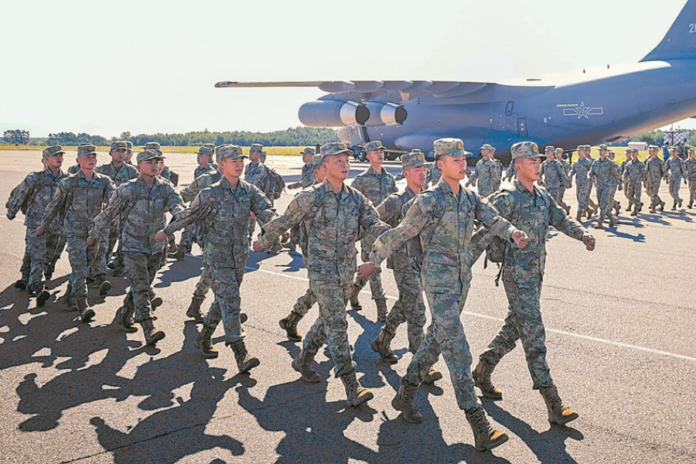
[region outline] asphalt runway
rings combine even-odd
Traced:
[[[220,326],[214,337],[220,357],[206,361],[193,346],[198,327],[184,316],[201,270],[200,250],[196,246],[183,262],[171,261],[159,272],[155,287],[166,303],[157,310],[157,324],[167,335],[155,348],[145,347],[141,331],[127,335],[112,320],[128,286],[124,278],[110,278],[115,286],[104,299],[91,292],[97,318],[87,326],[55,301],[64,293],[70,269],[66,252],[58,263],[48,303],[40,309],[14,286],[23,253],[25,231],[21,217],[7,221],[3,202],[28,171],[39,167],[39,153],[0,152],[0,257],[0,407],[0,462],[5,463],[147,463],[387,462],[554,463],[696,463],[696,341],[696,208],[632,217],[623,211],[618,228],[595,231],[597,250],[588,253],[582,244],[552,230],[542,300],[551,371],[564,402],[581,415],[567,427],[549,426],[542,397],[533,389],[520,346],[502,361],[492,377],[504,394],[504,401],[482,401],[494,426],[507,432],[511,440],[491,453],[480,453],[473,448],[473,437],[463,412],[457,408],[446,365],[441,359],[435,367],[446,375],[436,386],[420,388],[415,401],[426,420],[420,425],[406,424],[390,404],[409,362],[405,327],[401,327],[392,345],[400,359],[398,365],[383,364],[369,346],[380,330],[369,293],[362,293],[363,312],[349,311],[349,331],[360,381],[374,392],[376,398],[360,408],[345,408],[343,385],[331,375],[331,362],[324,349],[316,356],[322,383],[305,385],[290,365],[302,344],[287,341],[278,323],[308,286],[301,255],[285,251],[276,256],[251,252],[242,288],[242,308],[250,317],[245,326],[248,350],[262,361],[249,375],[239,375]],[[494,285],[496,266],[485,268],[479,260],[462,319],[475,361],[496,334],[508,310],[504,290]],[[300,157],[269,157],[268,164],[277,167],[288,183],[300,179]],[[186,184],[191,181],[196,155],[173,154],[167,161]],[[398,294],[390,270],[382,273],[390,308]],[[316,307],[299,324],[304,335],[317,316]],[[287,192],[276,205],[282,211],[293,194]],[[368,166],[355,163],[351,178]],[[392,173],[400,171],[397,163],[387,163]],[[664,183],[662,198],[672,206]],[[565,196],[575,208],[574,191]],[[616,195],[626,205],[622,192]]]

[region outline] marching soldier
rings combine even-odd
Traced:
[[[623,180],[628,181],[627,188],[628,189],[629,205],[633,204],[633,210],[630,216],[636,216],[642,209],[641,192],[642,194],[642,184],[646,179],[645,165],[638,159],[638,149],[630,149],[626,151],[628,155],[630,153],[631,159],[625,166],[623,174]]]
[[[478,181],[478,192],[481,197],[486,197],[499,189],[502,179],[503,166],[501,162],[493,157],[494,149],[490,144],[484,144],[481,148],[482,159],[476,165],[473,174],[469,177],[469,181],[472,186],[476,187]]]
[[[694,149],[690,148],[688,151],[688,158],[685,163],[685,169],[689,187],[690,197],[688,208],[692,208],[693,205],[696,200],[696,159],[694,156]]]
[[[676,210],[677,208],[682,206],[682,200],[679,195],[679,191],[682,179],[687,176],[684,160],[679,157],[679,147],[671,147],[670,149],[671,157],[665,163],[665,177],[669,179],[669,191],[674,201],[672,210]]]
[[[651,145],[648,147],[649,157],[645,162],[646,172],[646,194],[651,198],[650,211],[651,213],[655,213],[656,208],[660,207],[660,211],[664,211],[664,203],[659,196],[660,184],[666,173],[664,162],[658,155],[659,146]],[[622,165],[623,168],[626,161]]]

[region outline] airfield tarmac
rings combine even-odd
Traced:
[[[166,303],[155,314],[167,337],[154,348],[144,346],[141,331],[127,335],[112,320],[128,285],[124,278],[111,278],[114,287],[104,299],[91,290],[97,318],[88,325],[73,321],[77,313],[65,312],[56,299],[64,293],[70,269],[66,252],[58,263],[48,303],[41,309],[14,287],[24,248],[22,217],[8,222],[3,205],[11,189],[30,171],[40,167],[40,152],[0,152],[0,256],[0,407],[0,463],[115,463],[348,462],[673,463],[696,462],[696,341],[696,209],[650,214],[645,209],[636,219],[623,212],[617,229],[591,230],[598,243],[594,252],[552,229],[542,301],[551,371],[563,401],[581,414],[569,427],[549,427],[542,397],[533,390],[521,346],[508,355],[495,370],[494,381],[504,394],[504,401],[482,401],[494,426],[507,432],[511,440],[491,453],[480,453],[473,448],[473,437],[463,412],[457,409],[446,365],[441,359],[435,367],[446,375],[435,387],[421,387],[415,401],[426,420],[418,426],[405,423],[390,404],[409,362],[405,327],[400,328],[392,345],[401,360],[395,365],[383,364],[369,346],[380,330],[369,293],[362,293],[363,312],[349,311],[349,332],[360,381],[374,392],[376,398],[360,408],[345,408],[343,385],[331,375],[332,363],[323,349],[316,358],[322,383],[305,385],[289,364],[302,345],[287,341],[278,323],[308,286],[301,255],[284,251],[276,256],[251,252],[241,292],[249,352],[260,358],[262,364],[248,375],[238,375],[232,352],[225,345],[221,326],[213,337],[221,356],[206,361],[193,346],[198,327],[184,315],[200,273],[201,261],[198,246],[183,262],[171,261],[160,271],[154,287]],[[503,288],[493,285],[497,267],[478,262],[462,319],[475,361],[499,330],[508,309]],[[291,182],[300,178],[301,158],[269,156],[268,162]],[[195,166],[195,154],[168,154],[168,163],[188,184]],[[390,308],[398,294],[391,272],[382,273]],[[315,308],[298,325],[304,335],[318,314]],[[292,197],[292,191],[276,202],[281,212]],[[367,164],[354,163],[350,178],[367,168]],[[663,182],[661,197],[671,208],[671,200]],[[385,163],[391,173],[400,171],[399,163]],[[575,213],[574,190],[565,194]],[[67,154],[65,168],[72,164],[73,153]],[[626,206],[622,191],[616,197]]]

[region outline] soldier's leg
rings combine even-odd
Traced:
[[[192,224],[186,227],[185,227],[182,233],[181,238],[179,245],[185,247],[186,251],[190,251],[192,246],[193,234],[195,225]]]
[[[696,179],[690,179],[689,181],[690,201],[689,200],[690,207],[695,201],[696,203]]]
[[[47,281],[51,279],[53,275],[55,268],[55,264],[57,260],[56,255],[62,253],[62,249],[58,251],[58,247],[61,243],[61,235],[57,234],[53,234],[51,235],[46,235],[46,253],[44,271],[45,280]]]
[[[295,313],[301,317],[304,317],[311,308],[317,301],[316,294],[312,291],[311,286],[306,290],[305,294],[298,298],[292,310],[293,313]]]
[[[597,189],[597,194],[600,208],[600,212],[599,221],[601,222],[610,215],[610,209],[613,205],[613,201],[611,201],[610,194],[610,189],[607,187],[598,188]]]
[[[28,288],[33,292],[40,292],[43,288],[43,282],[44,268],[47,250],[46,243],[46,238],[43,236],[39,237],[35,237],[33,231],[28,227],[26,237],[26,249],[29,254],[31,260],[29,280],[28,281]]]
[[[129,281],[130,288],[129,295],[132,300],[134,309],[134,321],[139,323],[152,318],[152,310],[150,304],[150,273],[152,272],[148,267],[154,267],[155,272],[158,266],[160,257],[159,254],[153,255],[148,255],[143,253],[127,252],[124,255],[125,274]],[[156,260],[150,259],[152,256],[156,257]]]
[[[21,279],[24,282],[25,288],[28,283],[31,271],[31,258],[25,242],[25,251],[20,269]]]
[[[50,268],[51,274],[55,271],[55,267],[57,262],[65,249],[67,242],[67,238],[64,234],[60,234],[55,249],[50,257]]]
[[[215,302],[219,307],[225,331],[226,341],[226,345],[231,345],[244,339],[246,335],[241,325],[240,318],[241,299],[239,286],[236,270],[230,267],[211,267],[212,288],[215,295]],[[213,309],[211,306],[211,313]]]
[[[395,268],[394,275],[399,291],[399,299],[392,308],[388,316],[385,325],[385,330],[389,333],[395,334],[398,326],[404,322],[407,322],[407,329],[409,345],[409,351],[415,353],[422,342],[424,335],[424,326],[426,321],[425,308],[421,291],[418,273],[411,269],[400,270]]]
[[[211,273],[210,268],[204,261],[201,275],[194,291],[194,297],[196,297],[204,299],[211,287]]]
[[[468,291],[468,287],[462,295],[454,295],[426,293],[432,315],[432,321],[421,344],[408,367],[404,380],[413,385],[419,385],[431,367],[437,360],[441,352],[448,366],[458,405],[460,409],[467,410],[474,408],[480,408],[474,389],[474,384],[471,372],[471,365],[472,359],[461,321],[460,316]]]
[[[74,236],[70,236],[66,238],[70,264],[72,270],[70,278],[72,294],[75,300],[87,298],[87,288],[86,281],[89,271],[89,263],[88,258],[95,254],[95,249],[99,246],[96,244],[88,247],[85,238]]]

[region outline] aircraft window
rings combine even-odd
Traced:
[[[505,114],[508,116],[512,115],[513,113],[514,105],[514,101],[507,102]]]
[[[528,137],[526,118],[519,118],[518,121],[518,136],[521,137]]]

